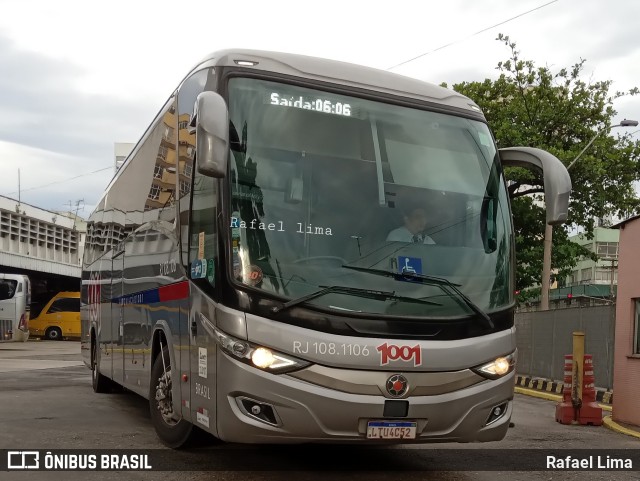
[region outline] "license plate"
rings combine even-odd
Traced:
[[[367,438],[372,439],[416,439],[417,423],[413,422],[379,421],[369,421],[367,425]]]

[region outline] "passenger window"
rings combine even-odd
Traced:
[[[73,298],[66,298],[64,299],[58,299],[52,304],[46,314],[52,313],[63,312],[80,312],[80,300]]]
[[[61,308],[62,304],[62,300],[60,299],[53,302],[53,303],[50,307],[47,312],[47,314],[61,312],[62,310]]]

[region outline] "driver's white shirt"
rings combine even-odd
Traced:
[[[386,241],[396,241],[410,243],[414,243],[413,239],[414,235],[404,226],[395,229],[390,232],[387,237]],[[432,238],[425,234],[421,234],[423,237],[423,244],[435,244]]]

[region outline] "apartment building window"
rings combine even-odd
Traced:
[[[179,186],[181,195],[189,192],[189,182],[182,180],[179,182]]]
[[[167,146],[161,145],[158,151],[158,159],[161,159],[162,161],[166,161],[168,150]]]
[[[154,171],[154,178],[162,178],[163,172],[164,170],[162,166],[158,165],[156,165]]]
[[[160,190],[159,186],[155,185],[152,185],[148,196],[149,199],[156,200],[159,198]]]
[[[164,139],[170,141],[173,139],[174,129],[174,128],[167,126],[166,125],[165,130],[163,136]]]
[[[592,275],[593,271],[592,268],[586,268],[581,270],[581,280],[583,284],[592,280]]]
[[[180,121],[178,125],[179,129],[180,130],[189,128],[188,127],[188,123],[190,123],[186,120],[182,120],[184,121]]]
[[[569,277],[569,285],[574,285],[578,283],[578,271],[572,271]]]
[[[612,269],[610,268],[597,268],[595,274],[595,280],[600,281],[611,281]],[[617,269],[613,269],[614,282],[617,282]]]
[[[193,168],[192,164],[188,163],[186,163],[184,167],[184,171],[183,174],[188,177],[191,177],[193,169]]]
[[[596,242],[596,251],[598,256],[602,258],[618,258],[618,242]]]

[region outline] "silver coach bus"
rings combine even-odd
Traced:
[[[114,177],[89,220],[82,279],[82,346],[84,362],[92,369],[94,391],[107,392],[116,384],[148,398],[155,430],[166,445],[179,448],[196,426],[225,441],[248,443],[353,442],[447,442],[494,441],[504,438],[511,418],[516,356],[514,321],[514,236],[503,165],[537,168],[544,176],[548,224],[565,222],[571,184],[565,167],[549,153],[529,147],[498,149],[480,109],[471,100],[452,91],[406,77],[345,63],[289,54],[242,50],[216,52],[198,64],[175,90]]]

